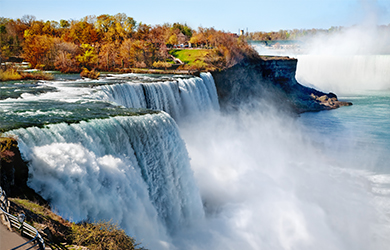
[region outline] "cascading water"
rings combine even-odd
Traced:
[[[50,200],[56,211],[75,221],[84,220],[112,219],[149,249],[300,249],[342,249],[383,250],[389,247],[389,175],[371,171],[387,165],[382,155],[388,155],[389,144],[370,133],[372,109],[370,105],[356,103],[351,107],[312,114],[303,114],[298,118],[281,113],[260,102],[242,106],[232,114],[220,114],[214,83],[211,74],[202,74],[200,78],[180,77],[176,79],[160,77],[147,80],[140,76],[135,80],[129,81],[117,78],[86,83],[94,88],[77,89],[85,82],[44,84],[61,90],[35,96],[23,95],[15,101],[5,100],[0,102],[12,119],[31,117],[32,108],[22,112],[12,109],[26,106],[14,104],[26,100],[41,100],[60,97],[62,102],[57,103],[54,110],[46,110],[47,101],[36,107],[39,112],[53,116],[58,113],[63,118],[75,118],[81,119],[98,108],[105,114],[104,119],[98,119],[101,113],[89,118],[94,120],[78,122],[69,125],[64,123],[48,125],[43,128],[29,127],[8,132],[18,135],[22,152],[30,164],[30,186]],[[179,134],[175,121],[165,112],[130,117],[122,112],[120,117],[107,118],[107,112],[114,108],[103,102],[104,109],[95,103],[94,96],[126,107],[164,109],[180,121]],[[376,111],[386,115],[383,104],[378,103]],[[365,149],[378,141],[382,143],[370,151]],[[61,108],[69,105],[78,107],[61,112]],[[384,121],[381,135],[388,135]],[[191,160],[190,169],[186,146]],[[39,114],[39,119],[49,119]],[[366,130],[355,132],[363,126]],[[72,93],[68,99],[63,96]],[[368,118],[362,117],[363,112]]]
[[[197,77],[185,78],[186,79],[179,78],[174,81],[170,80],[157,82],[134,82],[120,83],[112,85],[105,85],[100,87],[102,92],[98,94],[99,98],[105,100],[110,101],[129,108],[143,108],[155,110],[162,110],[170,114],[173,118],[178,119],[183,116],[210,110],[219,110],[218,99],[214,81],[210,73],[201,73],[201,78]]]
[[[318,89],[326,91],[331,91],[340,94],[356,93],[367,90],[375,90],[390,89],[390,55],[300,55],[298,58],[298,63],[296,77],[299,82],[306,85],[314,86]]]
[[[142,239],[152,239],[145,243],[155,248],[160,248],[156,241],[169,241],[166,229],[169,233],[203,218],[204,214],[200,197],[190,167],[188,155],[175,123],[166,113],[158,114],[102,119],[68,125],[64,124],[50,125],[45,128],[31,128],[14,130],[9,133],[17,135],[26,160],[30,162],[30,176],[29,185],[51,203],[53,207],[63,215],[76,221],[102,219],[115,221],[130,234]]]
[[[165,110],[177,118],[203,111],[219,109],[217,94],[211,73],[202,73],[200,77],[177,77],[153,79],[146,76],[130,75],[138,80],[124,83],[122,79],[111,78],[106,81],[59,81],[35,85],[25,93],[19,94],[20,99],[7,98],[2,101],[2,108],[5,113],[2,129],[9,129],[21,124],[28,128],[11,130],[7,132],[18,137],[22,153],[30,166],[30,174],[29,185],[49,201],[53,207],[67,218],[75,221],[88,220],[112,219],[130,234],[145,240],[144,245],[155,249],[172,248],[170,235],[204,218],[204,212],[198,189],[195,183],[184,142],[180,137],[176,123],[167,113],[142,111],[142,108],[157,110]],[[134,111],[112,106],[106,102],[96,101],[95,97],[131,108],[137,108]],[[37,94],[35,88],[43,88],[48,90]],[[43,128],[34,127],[54,123]],[[61,121],[72,124],[59,123]]]

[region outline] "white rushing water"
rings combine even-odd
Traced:
[[[105,85],[100,87],[101,92],[97,95],[99,99],[110,101],[129,108],[145,108],[155,110],[163,110],[177,120],[186,115],[219,109],[218,99],[214,81],[210,73],[201,73],[201,78],[196,77],[185,79],[178,78],[176,81],[146,82],[130,82],[111,85]]]
[[[51,202],[56,211],[74,221],[112,219],[149,249],[283,249],[287,250],[336,249],[386,250],[389,246],[390,178],[387,171],[389,147],[389,140],[379,140],[371,130],[381,130],[386,137],[389,131],[387,121],[372,125],[372,110],[369,102],[326,112],[304,114],[298,118],[279,112],[261,102],[244,105],[233,113],[225,114],[219,111],[214,83],[210,74],[203,74],[201,78],[180,79],[176,81],[132,82],[106,85],[96,88],[105,92],[98,97],[128,107],[162,109],[179,119],[179,125],[166,113],[128,117],[120,117],[83,122],[70,125],[62,123],[41,128],[34,127],[11,131],[18,136],[24,157],[31,163],[29,185]],[[380,114],[386,117],[386,95],[378,104]]]
[[[390,55],[301,55],[297,57],[298,63],[296,78],[301,84],[313,87],[313,86],[320,90],[342,94],[357,93],[368,90],[377,90],[390,89]]]
[[[30,178],[29,185],[51,203],[54,209],[66,217],[75,221],[88,220],[112,220],[116,222],[130,234],[142,239],[147,239],[146,245],[152,248],[158,248],[171,244],[167,234],[203,218],[204,214],[198,189],[194,181],[192,172],[190,168],[188,155],[175,123],[166,113],[160,114],[113,118],[79,123],[70,125],[64,124],[50,125],[46,128],[41,129],[34,127],[12,131],[19,139],[21,149],[30,164]]]

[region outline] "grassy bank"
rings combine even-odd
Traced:
[[[179,59],[190,67],[198,69],[207,69],[210,67],[209,66],[205,61],[210,52],[210,50],[204,49],[176,49],[168,51],[170,52],[168,53]]]
[[[26,216],[26,222],[38,229],[45,241],[46,246],[48,246],[53,249],[83,249],[87,248],[92,250],[97,249],[127,249],[131,250],[140,249],[144,249],[137,244],[133,238],[129,236],[115,224],[108,222],[84,223],[80,223],[78,224],[69,222],[51,211],[48,207],[43,206],[25,199],[10,198],[11,204],[11,214],[17,214],[23,212]]]
[[[20,72],[13,68],[9,68],[5,70],[0,70],[0,81],[4,81],[23,80],[50,80],[54,79],[53,75],[41,71],[27,72]]]

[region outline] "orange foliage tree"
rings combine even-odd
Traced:
[[[24,59],[30,63],[33,68],[37,68],[48,69],[51,65],[55,56],[52,49],[54,44],[52,38],[45,35],[30,35],[27,29],[25,35],[25,40],[23,48],[23,55]]]
[[[115,15],[88,16],[79,20],[44,21],[38,20],[32,16],[25,16],[21,19],[16,20],[0,18],[0,32],[1,58],[7,58],[11,56],[20,55],[35,68],[54,69],[64,72],[80,72],[83,68],[113,71],[136,67],[152,67],[155,62],[165,62],[169,59],[168,49],[174,45],[189,42],[195,47],[202,47],[210,49],[209,55],[205,62],[217,68],[222,68],[232,66],[246,56],[253,54],[253,50],[244,39],[238,39],[230,34],[210,28],[200,28],[196,31],[184,24],[176,23],[151,26],[143,23],[137,23],[134,19],[120,13]]]

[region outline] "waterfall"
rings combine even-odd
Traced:
[[[2,101],[3,121],[11,121],[10,127],[32,124],[50,124],[42,128],[32,127],[9,131],[8,134],[16,136],[23,156],[29,164],[29,185],[49,201],[54,211],[73,221],[111,220],[148,249],[186,249],[190,250],[209,249],[302,249],[387,249],[390,244],[389,233],[390,176],[388,171],[389,139],[387,102],[390,94],[381,92],[379,98],[356,96],[353,106],[328,112],[308,113],[295,117],[275,109],[267,102],[245,102],[232,113],[206,112],[219,109],[215,87],[211,74],[201,74],[201,77],[147,77],[139,75],[118,79],[45,82],[53,90],[39,95],[22,94],[19,99]],[[307,76],[315,73],[330,81],[329,71],[317,72],[313,70],[322,58],[309,56],[297,62],[299,70]],[[163,110],[144,115],[128,116],[134,112],[121,106]],[[349,64],[346,56],[341,68],[355,67],[371,57],[358,57]],[[333,56],[323,60],[327,67],[332,67]],[[106,101],[114,102],[122,107],[114,107]],[[373,61],[388,59],[374,56]],[[179,120],[180,130],[172,117]],[[388,71],[382,71],[383,79]],[[192,117],[193,112],[202,115]]]
[[[127,233],[141,239],[153,240],[148,245],[158,248],[162,248],[156,242],[169,241],[167,236],[178,227],[182,227],[202,218],[204,214],[199,192],[194,180],[184,142],[180,137],[177,126],[171,117],[163,112],[157,114],[126,117],[115,117],[107,119],[98,119],[69,125],[64,123],[48,125],[44,128],[31,127],[26,129],[18,129],[9,132],[18,137],[22,153],[30,165],[29,185],[51,203],[52,207],[65,217],[74,221],[89,220],[112,219],[125,229]]]
[[[296,75],[297,79],[300,83],[314,87],[323,91],[327,92],[331,91],[340,94],[356,93],[360,91],[369,90],[376,90],[389,89],[390,87],[390,59],[390,55],[304,55],[300,55],[298,59],[297,71]]]
[[[211,110],[219,110],[218,97],[214,81],[210,73],[201,73],[201,77],[179,78],[176,80],[153,82],[133,82],[121,83],[110,85],[105,85],[98,88],[101,90],[99,99],[110,101],[129,108],[144,108],[156,110],[162,110],[170,114],[173,118],[178,119],[186,115]]]

